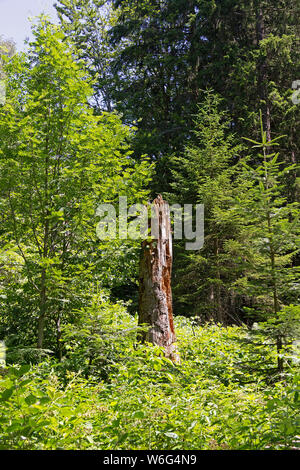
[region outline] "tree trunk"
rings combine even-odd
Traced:
[[[263,120],[264,129],[266,132],[268,142],[272,141],[271,140],[271,114],[267,88],[268,75],[267,71],[268,69],[267,58],[261,58],[258,65],[258,90],[259,96],[263,104],[262,116]],[[256,24],[257,42],[259,47],[261,41],[265,39],[265,24],[263,12],[262,8],[258,8],[256,15]],[[269,152],[268,148],[267,150],[268,154]]]
[[[166,356],[171,358],[173,361],[178,362],[178,356],[176,352],[175,343],[176,340],[173,321],[171,284],[172,254],[172,240],[169,205],[159,196],[153,201],[152,208],[152,225],[155,213],[156,229],[156,234],[151,241],[145,240],[142,244],[142,251],[140,265],[139,308],[139,325],[150,325],[149,329],[142,334],[142,340],[161,346],[165,349]]]
[[[37,345],[38,350],[43,348],[44,330],[45,321],[46,307],[46,272],[45,268],[43,268],[41,278],[40,302],[40,315],[38,319]]]

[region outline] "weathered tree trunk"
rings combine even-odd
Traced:
[[[169,205],[159,196],[153,201],[152,208],[152,224],[154,213],[156,220],[156,232],[151,241],[145,240],[142,245],[142,251],[140,265],[139,308],[139,324],[149,324],[149,329],[141,335],[143,340],[161,346],[165,349],[165,354],[174,361],[178,361],[175,345],[176,340],[173,321],[171,282],[172,256],[172,240]]]

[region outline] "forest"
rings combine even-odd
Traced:
[[[56,0],[57,24],[43,14],[32,21],[32,36],[23,52],[18,52],[13,38],[0,36],[0,450],[217,450],[300,450],[300,191],[299,168],[300,142],[300,0]],[[156,238],[147,224],[154,208],[158,213]]]

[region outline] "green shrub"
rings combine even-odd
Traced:
[[[234,327],[228,328],[214,325],[203,327],[194,327],[188,319],[177,318],[176,324],[181,363],[174,365],[169,359],[165,358],[161,349],[150,345],[135,345],[133,338],[117,334],[106,352],[110,356],[114,351],[113,367],[108,366],[109,380],[92,374],[87,380],[81,372],[65,372],[64,381],[60,378],[61,372],[56,363],[47,361],[36,366],[8,367],[0,382],[0,440],[2,449],[192,449],[285,449],[296,448],[299,443],[299,374],[291,367],[284,380],[276,382],[270,386],[255,372],[246,382],[243,369],[239,369],[241,363],[249,360],[248,353],[244,354],[239,341],[247,336],[246,329]],[[135,328],[136,320],[118,316],[117,311],[111,324],[112,328]],[[100,343],[100,354],[109,345]]]

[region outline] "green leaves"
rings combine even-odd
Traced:
[[[25,396],[25,401],[28,406],[32,405],[37,402],[38,398],[36,397],[32,394],[31,394],[26,397]]]
[[[13,369],[13,373],[15,373],[18,378],[20,378],[27,373],[28,373],[31,367],[30,365],[23,365],[19,368],[21,369]]]
[[[11,387],[11,388],[4,390],[1,395],[1,401],[5,401],[9,400],[12,395],[14,391],[14,387]]]
[[[229,327],[225,328],[215,325],[202,327],[183,317],[176,317],[176,328],[181,356],[181,365],[174,365],[164,358],[161,348],[150,345],[136,345],[129,339],[118,340],[110,335],[111,348],[106,342],[107,359],[114,359],[113,367],[102,368],[109,373],[109,378],[91,375],[89,380],[83,377],[86,371],[75,373],[63,368],[72,364],[59,364],[48,361],[32,367],[26,374],[19,377],[21,368],[16,366],[0,379],[0,448],[11,449],[139,449],[158,448],[163,450],[182,449],[288,449],[294,446],[298,430],[297,419],[299,408],[299,379],[292,364],[284,382],[273,381],[271,385],[253,367],[253,353],[269,368],[270,344],[264,336],[261,345],[254,346],[250,341],[247,328]],[[126,328],[133,328],[135,324],[131,316],[124,318],[118,311],[110,324],[116,332],[118,323],[126,322]],[[95,303],[95,326],[106,335],[109,322],[102,321]],[[93,352],[103,357],[102,343],[95,342]],[[90,333],[88,327],[77,354],[84,352],[83,346]],[[107,320],[112,314],[111,307],[102,303],[100,310],[107,309]],[[159,370],[154,369],[153,364],[160,364]],[[117,350],[119,340],[122,346]]]
[[[143,411],[135,411],[132,416],[132,418],[137,419],[142,419],[146,417],[145,412]]]
[[[121,276],[126,279],[135,277],[138,257],[132,257],[131,252],[137,249],[138,243],[126,243],[117,251],[114,243],[102,243],[97,239],[96,230],[97,221],[96,210],[98,205],[105,201],[115,203],[122,192],[127,195],[129,204],[147,199],[147,188],[150,178],[150,165],[146,158],[134,159],[130,147],[134,130],[125,125],[117,114],[108,112],[95,115],[89,101],[93,93],[92,82],[72,43],[66,38],[58,26],[50,24],[43,16],[34,27],[34,39],[27,54],[15,57],[7,66],[7,101],[0,114],[0,202],[1,212],[7,215],[1,228],[0,247],[10,246],[16,257],[8,252],[0,255],[0,293],[5,288],[5,297],[1,297],[1,310],[5,311],[3,325],[4,330],[15,331],[14,312],[18,310],[18,344],[32,347],[38,329],[38,347],[43,346],[44,330],[47,324],[49,341],[45,348],[61,354],[59,342],[55,339],[59,334],[56,315],[60,317],[58,323],[68,322],[72,315],[72,311],[85,303],[92,283],[101,279],[102,283],[122,284]],[[17,265],[14,269],[10,266],[13,262]],[[2,271],[2,260],[5,265]]]

